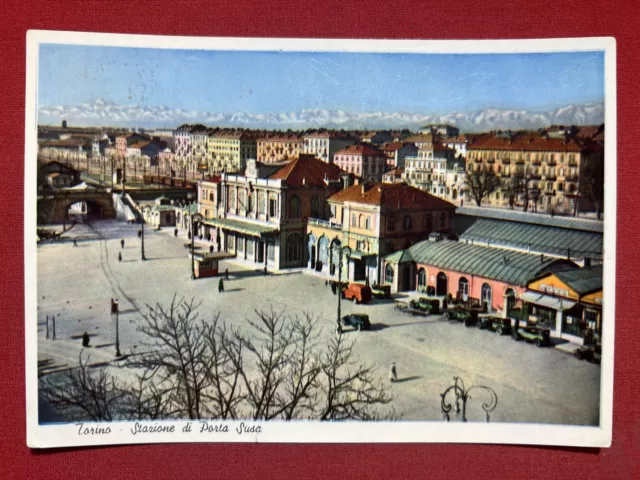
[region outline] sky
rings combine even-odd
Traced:
[[[198,51],[63,45],[42,45],[40,49],[38,93],[38,107],[64,106],[69,107],[90,103],[99,99],[116,104],[225,113],[274,114],[312,109],[343,110],[353,112],[403,112],[427,114],[446,114],[492,108],[510,108],[540,111],[567,105],[602,102],[604,97],[604,53],[598,52],[515,54],[395,54]],[[51,115],[41,115],[40,122]]]

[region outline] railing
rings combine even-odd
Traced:
[[[315,225],[319,226],[338,230],[342,230],[342,224],[325,220],[316,218],[312,218],[310,217],[307,222],[311,225]]]
[[[507,157],[503,158],[502,157],[501,162],[504,164],[509,164],[510,162],[510,158],[505,158]]]

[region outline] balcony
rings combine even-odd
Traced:
[[[315,218],[310,217],[309,219],[308,217],[308,224],[310,225],[314,225],[335,230],[341,231],[342,229],[342,224],[321,219]]]
[[[546,161],[546,164],[550,166],[554,166],[557,165],[557,161],[553,159],[551,159]]]
[[[542,178],[541,174],[537,173],[532,173],[530,177],[531,177],[532,180],[540,180]]]
[[[578,176],[576,175],[566,175],[565,177],[565,181],[570,182],[577,182],[578,180]]]
[[[494,164],[495,163],[495,159],[493,158],[488,158],[486,161],[486,163],[490,164]]]
[[[548,173],[545,175],[545,179],[548,180],[556,180],[557,176],[555,173]]]
[[[514,162],[518,165],[523,165],[525,162],[525,160],[523,159],[518,159]]]
[[[505,157],[501,159],[501,162],[504,164],[510,164],[510,158],[506,157]]]

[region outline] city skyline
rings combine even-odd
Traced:
[[[582,109],[577,118],[591,123],[600,121],[602,114],[586,115],[583,108],[601,110],[604,94],[604,54],[600,52],[574,52],[515,54],[408,54],[195,51],[60,45],[41,45],[38,95],[39,123],[58,123],[63,116],[71,123],[89,125],[113,123],[147,126],[168,126],[186,121],[235,126],[294,128],[341,126],[345,128],[415,126],[431,120],[465,124],[471,114],[498,115],[505,110],[506,122],[517,122],[517,116],[538,117],[524,125],[553,118],[552,112],[569,107]]]

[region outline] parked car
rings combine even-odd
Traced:
[[[515,341],[522,339],[534,343],[538,347],[547,346],[551,345],[550,336],[550,329],[542,327],[532,326],[525,327],[521,327],[512,331],[512,337]]]
[[[494,331],[499,335],[506,335],[511,334],[512,328],[512,323],[510,318],[506,318],[491,316],[478,318],[476,326],[481,329],[486,329]]]
[[[586,360],[592,363],[601,363],[601,344],[596,344],[594,345],[585,345],[578,348],[574,353],[575,358],[582,360]]]
[[[342,317],[341,322],[342,326],[349,326],[353,327],[358,331],[371,329],[371,324],[368,315],[359,313],[352,313]]]
[[[439,313],[439,304],[440,304],[438,299],[430,299],[426,297],[421,297],[417,300],[410,300],[409,304],[411,308],[425,312],[427,314],[432,314]]]
[[[367,303],[371,301],[372,297],[372,292],[370,287],[366,285],[362,284],[354,283],[350,283],[347,288],[343,289],[343,299],[351,300],[355,303]]]
[[[384,298],[386,299],[391,298],[391,286],[389,285],[373,284],[372,286],[371,284],[372,295],[377,298]]]
[[[477,323],[478,319],[478,311],[474,309],[470,309],[458,306],[447,310],[447,316],[449,320],[456,320],[464,323],[465,327],[473,326]]]

